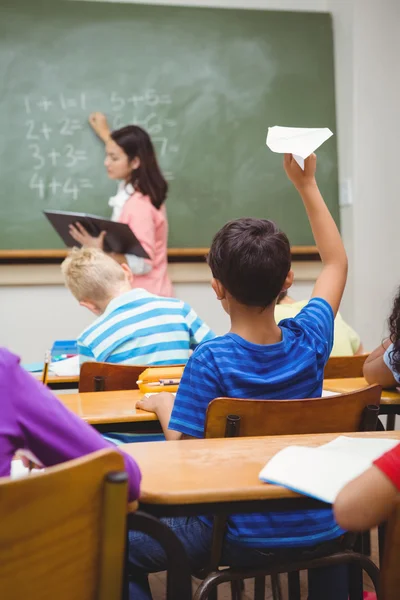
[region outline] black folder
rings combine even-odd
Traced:
[[[45,210],[44,213],[67,247],[79,246],[79,243],[72,238],[69,232],[69,225],[79,222],[87,231],[92,237],[98,237],[102,230],[107,232],[104,241],[104,251],[125,254],[132,254],[142,258],[150,258],[132,231],[127,224],[116,222],[100,217],[83,213],[79,213],[54,210]]]

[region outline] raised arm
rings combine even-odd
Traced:
[[[312,296],[324,298],[332,308],[334,315],[337,313],[346,283],[348,263],[344,246],[336,224],[326,205],[317,185],[315,177],[316,167],[316,155],[314,154],[305,160],[304,172],[291,155],[286,153],[284,160],[285,171],[299,193],[303,201],[309,220],[313,234],[323,265],[322,270],[315,284]]]
[[[89,118],[89,122],[92,128],[99,138],[105,143],[107,142],[110,136],[111,131],[108,124],[106,116],[100,112],[95,112],[90,114]]]

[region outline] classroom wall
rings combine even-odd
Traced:
[[[396,286],[400,283],[400,270],[398,264],[397,230],[400,214],[400,203],[398,199],[398,167],[397,144],[400,133],[399,107],[400,77],[397,58],[400,54],[400,1],[394,0],[328,0],[328,9],[333,13],[335,40],[336,80],[339,144],[339,162],[342,191],[351,190],[352,206],[342,207],[342,229],[350,260],[350,272],[348,288],[342,310],[361,334],[367,349],[379,344],[386,330],[385,323]]]

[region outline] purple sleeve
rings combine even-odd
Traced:
[[[50,390],[37,381],[19,365],[17,357],[13,357],[12,367],[7,374],[0,364],[0,379],[6,378],[8,383],[8,392],[11,396],[15,417],[20,439],[23,443],[23,447],[29,449],[41,461],[44,466],[49,466],[82,456],[101,449],[110,448],[119,451],[116,447],[108,442],[93,428],[71,412],[52,394]],[[120,451],[124,459],[126,469],[129,479],[129,500],[138,499],[141,478],[140,471],[134,460],[122,451]]]

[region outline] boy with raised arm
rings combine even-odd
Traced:
[[[157,413],[167,439],[203,438],[207,406],[215,397],[274,399],[320,397],[322,390],[324,369],[333,345],[334,318],[338,310],[347,278],[347,257],[338,229],[320,193],[315,179],[316,156],[312,155],[305,162],[304,172],[290,155],[285,155],[284,164],[287,175],[297,190],[304,204],[323,265],[310,301],[295,318],[282,320],[277,326],[274,317],[274,309],[279,294],[291,286],[293,278],[289,240],[272,221],[244,218],[229,222],[215,235],[207,261],[213,274],[212,287],[231,320],[230,333],[204,343],[196,350],[186,366],[176,397],[168,394],[159,394],[143,400],[138,406]],[[228,517],[222,563],[231,566],[260,566],[268,564],[268,554],[297,550],[331,549],[343,534],[330,509],[291,512],[233,515]],[[130,558],[135,575],[131,583],[132,598],[139,600],[151,598],[147,580],[147,572],[164,570],[166,566],[164,555],[145,535],[130,532]],[[200,517],[168,519],[168,523],[185,546],[195,570],[208,565],[212,538],[212,517]],[[348,593],[345,567],[310,570],[309,585],[309,600],[347,600]]]

